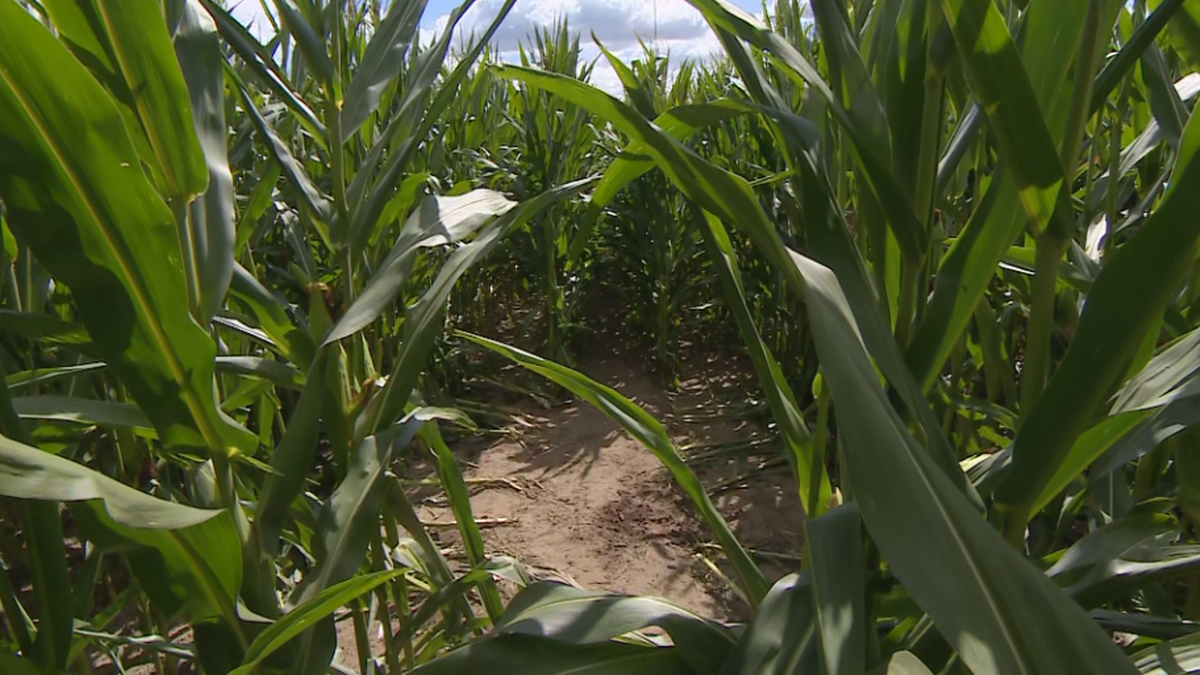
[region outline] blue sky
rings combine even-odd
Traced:
[[[514,53],[517,42],[530,33],[536,25],[551,23],[558,16],[568,17],[572,28],[584,34],[585,56],[593,57],[599,54],[588,36],[593,30],[608,48],[627,60],[640,54],[638,37],[653,43],[657,24],[658,46],[676,57],[704,58],[719,48],[719,44],[697,11],[684,0],[518,0],[497,35],[501,52],[508,54]],[[422,37],[427,39],[444,28],[450,13],[460,3],[453,0],[429,0],[422,22]],[[460,29],[483,31],[503,4],[503,0],[478,0],[460,23]],[[260,3],[256,0],[232,0],[226,4],[234,8],[234,14],[245,23],[262,22]],[[611,91],[619,90],[619,84],[610,68],[602,60],[597,65],[593,78],[595,84]],[[761,0],[729,0],[749,12],[757,14],[761,11]]]

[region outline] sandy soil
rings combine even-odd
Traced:
[[[483,532],[489,553],[511,556],[530,566],[535,574],[569,579],[586,588],[664,597],[703,615],[730,620],[745,618],[746,607],[729,586],[698,557],[702,554],[722,566],[710,533],[655,457],[594,407],[583,403],[550,410],[525,405],[515,434],[503,441],[462,443],[456,449],[471,487],[475,519],[488,523]],[[802,515],[786,464],[756,473],[746,481],[733,480],[766,459],[741,453],[738,457],[705,462],[694,468],[745,547],[795,556],[802,545]],[[753,426],[717,416],[685,414],[700,405],[709,410],[718,405],[721,388],[746,388],[747,383],[728,376],[721,359],[711,359],[674,393],[668,393],[628,360],[613,358],[587,361],[578,369],[630,397],[666,423],[679,444],[728,443],[749,438]],[[413,496],[423,521],[448,523],[453,517],[438,494],[417,492]],[[794,566],[785,557],[759,560],[767,574],[776,579]],[[343,642],[349,662],[354,663],[353,634],[347,621]],[[459,545],[453,529],[438,529],[443,544],[453,550]]]

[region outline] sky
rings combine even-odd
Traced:
[[[698,12],[684,0],[518,0],[496,36],[502,55],[515,60],[516,43],[532,33],[535,26],[552,23],[559,16],[566,17],[572,30],[581,32],[584,57],[591,59],[600,54],[589,36],[593,30],[608,49],[627,61],[640,55],[639,37],[649,43],[654,43],[657,23],[657,46],[675,59],[704,58],[720,49],[718,41]],[[460,4],[454,0],[429,0],[421,25],[422,40],[427,41],[446,27],[451,11]],[[505,0],[478,0],[460,22],[459,31],[483,33]],[[232,0],[228,3],[236,16],[254,30],[256,22],[270,32],[270,24],[264,21],[259,0]],[[615,93],[621,88],[615,74],[602,58],[597,64],[592,79],[593,84]],[[729,0],[750,13],[761,14],[761,0]]]

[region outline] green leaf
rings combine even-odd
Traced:
[[[1198,633],[1152,646],[1136,653],[1131,657],[1136,668],[1144,675],[1179,675],[1183,673],[1194,673],[1200,671],[1200,633]]]
[[[176,54],[189,90],[193,120],[208,171],[207,190],[188,206],[186,228],[181,225],[180,240],[183,245],[185,269],[189,272],[189,285],[196,297],[199,323],[206,326],[222,305],[230,283],[234,262],[235,233],[233,180],[227,159],[225,105],[225,82],[222,67],[224,58],[215,24],[199,0],[187,0],[174,42]]]
[[[589,403],[614,420],[632,436],[648,448],[670,473],[711,529],[733,567],[741,587],[753,607],[758,605],[768,589],[768,585],[760,570],[737,540],[732,531],[705,491],[696,475],[681,458],[662,424],[642,408],[614,390],[564,366],[523,351],[480,336],[460,333],[465,338],[497,353],[565,388]]]
[[[284,388],[302,390],[305,383],[305,374],[292,366],[272,359],[246,356],[217,357],[216,364],[217,372],[233,373],[246,377],[258,378]]]
[[[325,619],[343,605],[404,574],[404,570],[377,572],[341,582],[326,589],[308,601],[293,609],[257,636],[247,650],[241,666],[229,675],[249,675],[259,663],[288,644],[288,642],[319,621]]]
[[[660,132],[626,105],[596,89],[572,79],[530,69],[505,66],[497,71],[500,75],[543,88],[606,119],[623,132],[642,143],[664,172],[688,198],[726,222],[736,224],[751,240],[764,258],[798,292],[803,293],[804,283],[781,240],[774,224],[768,219],[750,185],[743,179],[707,162],[666,134]],[[977,501],[977,497],[958,465],[956,456],[946,441],[922,394],[902,360],[900,351],[880,315],[868,280],[845,225],[815,218],[808,221],[810,240],[824,239],[824,250],[838,258],[839,265],[862,301],[854,304],[855,316],[865,319],[873,355],[877,358],[881,369],[921,424],[927,438],[933,439],[931,451],[946,475]],[[812,186],[820,181],[814,168]],[[785,127],[799,135],[802,131],[795,127]],[[827,182],[821,196],[828,197]]]
[[[795,397],[780,366],[760,335],[747,301],[741,275],[729,236],[719,220],[709,214],[702,214],[701,230],[721,283],[756,372],[773,417],[788,448],[801,502],[806,507],[815,504],[814,512],[806,515],[814,518],[823,512],[830,500],[831,490],[828,477],[824,471],[824,462],[815,459],[815,447]],[[814,466],[821,475],[813,477]]]
[[[927,667],[914,655],[910,652],[906,651],[902,651],[892,655],[887,663],[886,668],[880,671],[880,675],[933,675],[932,671]]]
[[[222,511],[198,509],[161,500],[127,486],[77,463],[4,438],[0,438],[0,494],[11,498],[69,502],[100,500],[109,517],[118,525],[139,529],[183,529],[203,523],[219,515]]]
[[[8,223],[48,270],[71,288],[79,312],[100,355],[119,376],[169,446],[200,448],[222,454],[254,449],[258,439],[219,413],[214,395],[212,366],[216,350],[212,340],[190,315],[171,213],[145,177],[119,112],[96,82],[36,20],[15,3],[0,3],[0,140],[6,148],[0,157],[0,197],[5,201]]]
[[[22,418],[61,421],[87,425],[96,425],[106,427],[124,427],[137,428],[148,431],[152,429],[149,421],[136,405],[108,401],[61,396],[44,395],[13,398],[14,409]]]
[[[807,555],[810,561],[817,623],[824,654],[825,672],[831,675],[850,675],[864,672],[867,637],[867,615],[863,600],[865,593],[864,554],[861,523],[857,507],[851,502],[805,524]]]
[[[831,388],[841,436],[843,468],[847,473],[862,517],[893,572],[972,671],[979,673],[1054,672],[1131,672],[1123,653],[1092,623],[1085,613],[998,536],[916,443],[887,400],[867,354],[849,308],[833,272],[797,254],[791,254],[807,285],[806,304],[827,385]]]
[[[1189,216],[1200,208],[1200,161],[1196,161],[1200,143],[1200,125],[1194,114],[1185,134],[1168,193],[1138,234],[1111,257],[1096,281],[1067,354],[1014,441],[1013,469],[997,496],[1001,508],[1011,514],[1017,527],[1025,525],[1037,500],[1065,460],[1072,445],[1098,407],[1120,383],[1147,332],[1161,314],[1194,260],[1191,251],[1200,240],[1200,223]]]
[[[520,634],[546,637],[576,645],[601,643],[652,626],[661,628],[668,633],[683,659],[687,660],[698,673],[715,673],[734,646],[734,639],[723,626],[695,615],[667,601],[655,598],[593,592],[554,582],[541,582],[526,588],[512,600],[495,627],[497,634]]]
[[[300,163],[292,154],[287,144],[267,122],[254,103],[251,92],[241,80],[235,80],[241,96],[242,106],[256,131],[266,143],[274,159],[284,174],[300,193],[304,204],[321,222],[327,224],[333,221],[333,208],[329,200],[319,189]],[[237,77],[226,63],[226,71],[232,79]]]
[[[161,9],[156,3],[115,0],[46,0],[44,4],[62,38],[83,63],[89,64],[98,80],[106,86],[116,100],[129,102],[140,125],[130,133],[144,133],[153,152],[153,157],[165,180],[167,193],[171,199],[186,203],[206,190],[208,175],[199,141],[194,127],[188,89],[175,56]]]
[[[482,532],[476,523],[471,504],[470,493],[454,454],[442,438],[439,428],[436,423],[423,426],[420,431],[421,437],[428,445],[432,454],[439,481],[448,499],[471,568],[482,569],[488,564]],[[481,598],[490,618],[494,621],[498,621],[504,609],[503,600],[489,575],[479,581],[478,588]],[[419,408],[408,415],[410,420],[421,421],[439,413]]]
[[[687,0],[701,12],[710,24],[771,53],[789,77],[820,95],[846,132],[856,151],[869,185],[887,214],[887,221],[907,257],[914,261],[923,260],[927,249],[927,234],[908,199],[894,177],[886,145],[879,148],[881,133],[886,137],[886,126],[881,130],[873,126],[879,121],[875,114],[851,112],[843,106],[817,71],[787,39],[766,29],[755,19],[725,0]]]
[[[323,146],[327,135],[326,129],[308,104],[293,87],[272,56],[228,11],[212,0],[201,0],[213,18],[220,33],[235,54],[247,65],[248,69],[292,110],[317,143]]]
[[[386,308],[390,307],[403,289],[420,248],[454,244],[470,236],[492,218],[504,214],[517,205],[499,193],[480,188],[464,195],[451,197],[428,196],[408,219],[396,243],[361,293],[325,338],[323,344],[327,345],[350,336],[373,322]]]
[[[1055,238],[1061,240],[1070,237],[1074,230],[1074,217],[1068,201],[1069,194],[1058,153],[1027,72],[1002,16],[991,0],[941,0],[943,7],[968,71],[973,89],[987,115],[1001,151],[1016,182],[1018,194],[1033,224],[1034,232],[1039,233],[1050,227]]]
[[[413,675],[458,675],[469,672],[518,672],[524,675],[610,675],[617,672],[623,675],[693,675],[694,671],[674,648],[644,647],[618,643],[578,646],[534,636],[508,635],[472,642],[413,670]]]
[[[274,0],[284,25],[293,37],[307,65],[320,80],[323,85],[327,86],[332,82],[334,75],[334,67],[327,53],[324,36],[319,34],[291,0]]]
[[[23,312],[7,309],[0,309],[0,330],[33,339],[44,341],[50,344],[71,347],[85,353],[91,352],[91,339],[84,327],[49,314]]]
[[[428,0],[402,0],[391,2],[386,16],[374,32],[362,56],[346,94],[342,110],[342,144],[349,140],[376,109],[387,87],[401,71],[401,64],[414,36]]]
[[[654,160],[644,154],[645,150],[639,142],[633,140],[614,160],[605,171],[593,193],[591,202],[580,226],[569,247],[568,260],[572,262],[576,261],[590,242],[591,235],[604,207],[611,203],[624,188],[642,175],[652,170],[655,165]],[[677,106],[655,118],[654,123],[658,128],[682,141],[702,130],[756,109],[735,99],[718,99],[709,102]]]
[[[720,671],[722,675],[798,675],[823,671],[822,652],[817,631],[813,589],[807,572],[800,574],[790,574],[777,581],[763,600],[733,654]]]
[[[378,436],[370,436],[356,447],[350,459],[345,478],[319,511],[313,536],[315,558],[319,561],[314,572],[307,575],[299,594],[299,603],[313,602],[324,591],[353,576],[363,561],[372,529],[378,529],[380,505],[386,487],[385,474],[395,453],[409,445],[423,423],[418,420],[411,420],[399,428]],[[332,616],[304,631],[295,648],[296,673],[324,673],[336,647]]]
[[[450,293],[461,276],[489,255],[509,233],[561,201],[575,196],[594,182],[595,178],[586,178],[552,188],[531,199],[526,200],[491,223],[471,243],[461,246],[451,254],[418,304],[409,311],[405,319],[404,347],[383,390],[372,400],[356,428],[356,439],[382,428],[402,417],[412,391],[442,329],[445,306]]]
[[[231,288],[231,296],[234,302],[243,306],[257,319],[259,328],[273,341],[276,348],[288,359],[301,368],[312,366],[317,350],[309,333],[293,323],[287,312],[285,301],[268,290],[248,271],[240,265],[235,263]]]
[[[118,523],[96,502],[74,506],[72,513],[79,521],[89,539],[105,550],[123,552],[141,585],[154,605],[168,617],[180,615],[190,622],[220,621],[236,630],[245,647],[240,631],[236,604],[242,577],[242,552],[232,518],[224,511],[200,524],[176,529],[142,529]]]

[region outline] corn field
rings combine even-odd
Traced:
[[[0,565],[0,673],[316,673],[991,674],[1200,672],[1200,144],[1200,1],[1172,0],[778,0],[754,17],[723,0],[691,0],[723,47],[712,59],[681,60],[648,44],[628,62],[563,20],[528,35],[513,58],[494,39],[517,0],[506,0],[482,33],[455,31],[475,0],[465,0],[431,39],[420,36],[426,0],[273,0],[265,42],[237,21],[221,0],[0,0]],[[455,444],[501,424],[505,415],[476,399],[480,384],[598,407],[662,465],[747,612],[737,622],[703,616],[661,598],[610,593],[534,578],[520,559],[494,554],[477,520]],[[630,341],[664,387],[676,387],[688,344],[732,345],[752,372],[755,407],[802,511],[804,539],[789,573],[776,579],[735,533],[666,424],[629,397],[577,369],[605,330]],[[418,459],[433,468],[430,483],[450,507],[465,556],[451,561],[417,512],[405,467]],[[612,67],[623,90],[615,96],[593,85],[596,67]],[[334,624],[349,622],[358,652],[348,660]]]

